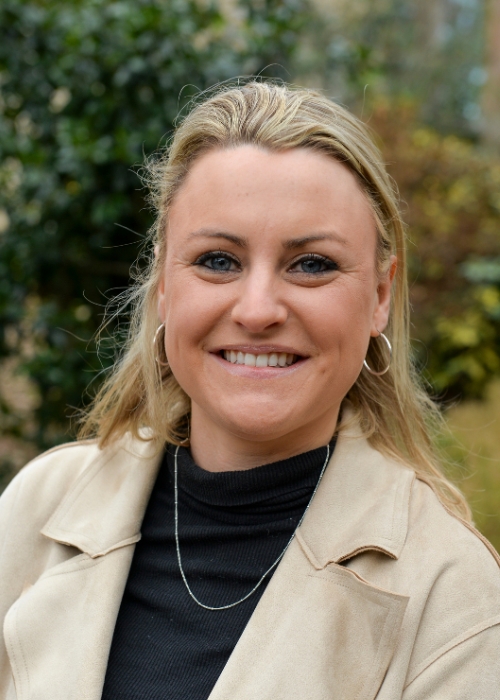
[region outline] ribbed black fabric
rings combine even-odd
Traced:
[[[155,484],[142,526],[142,539],[137,545],[114,632],[102,698],[108,700],[206,700],[266,587],[271,574],[256,592],[244,603],[224,611],[207,611],[196,604],[189,595],[181,578],[176,556],[174,533],[174,515],[173,448],[169,448]],[[203,470],[194,463],[187,449],[180,448],[178,458],[179,490],[179,533],[183,567],[193,592],[206,605],[219,606],[234,602],[248,593],[285,547],[310,499],[326,457],[326,446],[286,460],[244,471],[214,473]]]

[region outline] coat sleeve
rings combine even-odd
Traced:
[[[0,498],[0,618],[3,619],[7,610],[22,591],[22,572],[19,567],[15,554],[19,545],[16,537],[17,531],[15,524],[14,514],[18,508],[22,486],[23,474],[19,474],[8,486]]]
[[[417,669],[403,693],[403,700],[500,700],[500,613],[499,615],[458,638],[437,652]]]
[[[22,573],[15,558],[11,557],[12,522],[21,487],[22,475],[18,475],[9,485],[0,498],[0,630],[3,630],[3,625],[6,614],[11,606],[21,594],[23,582]],[[10,663],[5,645],[3,632],[0,636],[0,700],[8,699],[16,697],[10,667]]]
[[[57,448],[39,456],[17,474],[0,497],[0,700],[7,700],[17,697],[14,691],[10,660],[6,648],[4,630],[5,618],[13,605],[39,577],[45,568],[50,564],[54,549],[53,542],[45,537],[40,532],[68,487],[79,472],[79,462],[75,465],[65,455],[61,448]],[[53,458],[53,453],[63,456],[56,463]]]

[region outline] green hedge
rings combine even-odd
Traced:
[[[0,7],[0,228],[0,358],[12,355],[20,358],[20,371],[27,373],[38,390],[39,399],[35,417],[36,431],[28,437],[44,448],[64,438],[71,407],[80,406],[86,385],[99,383],[100,371],[114,358],[102,348],[100,354],[92,340],[108,299],[129,284],[129,269],[138,254],[143,236],[152,222],[133,166],[166,141],[178,112],[193,95],[215,83],[244,73],[287,77],[298,42],[297,36],[311,18],[303,0],[267,0],[257,3],[224,3],[225,12],[208,0],[70,0],[3,0]],[[4,401],[0,408],[9,433],[23,437],[26,427]]]

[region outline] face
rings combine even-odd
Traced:
[[[370,338],[386,327],[389,310],[391,271],[381,280],[376,273],[376,230],[372,211],[354,176],[345,166],[323,154],[300,148],[274,153],[253,146],[242,146],[232,149],[211,151],[198,159],[174,199],[169,216],[165,265],[159,289],[158,308],[161,321],[165,323],[165,351],[175,377],[192,400],[191,433],[214,433],[256,443],[295,442],[305,436],[317,436],[318,445],[327,443],[334,431],[341,402],[360,373]]]

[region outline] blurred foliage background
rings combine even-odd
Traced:
[[[169,138],[177,114],[198,91],[238,75],[258,74],[316,87],[348,106],[374,128],[390,171],[400,188],[410,241],[410,273],[415,356],[431,393],[446,405],[457,403],[449,412],[451,432],[442,444],[456,464],[455,475],[471,498],[479,526],[500,547],[500,492],[497,417],[500,411],[500,156],[500,0],[284,0],[22,0],[3,0],[0,9],[0,484],[4,485],[29,456],[71,437],[70,417],[99,383],[103,371],[113,360],[113,349],[97,348],[94,338],[108,300],[129,284],[129,274],[151,220],[134,167]]]

